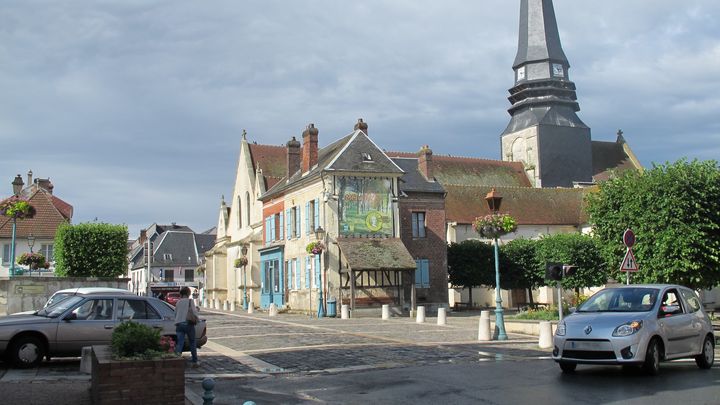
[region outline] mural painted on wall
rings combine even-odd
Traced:
[[[340,236],[393,236],[393,223],[391,205],[391,179],[382,178],[338,177],[337,182],[340,221],[339,226]]]

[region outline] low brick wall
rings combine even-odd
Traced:
[[[184,377],[185,367],[185,360],[181,358],[160,359],[156,360],[118,361],[112,360],[109,346],[92,346],[92,366],[91,393],[92,403],[97,405],[114,404],[136,404],[181,405],[185,403],[185,381]]]
[[[123,278],[66,277],[38,276],[15,276],[11,278],[0,279],[0,316],[26,311],[41,309],[52,294],[59,290],[80,287],[106,287],[127,289],[129,278]]]

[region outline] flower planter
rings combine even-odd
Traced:
[[[185,360],[180,357],[174,358],[147,360],[112,360],[109,346],[92,346],[92,357],[91,395],[93,404],[124,404],[185,404]]]

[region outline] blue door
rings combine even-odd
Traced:
[[[282,266],[282,251],[276,251],[273,253],[266,254],[261,256],[261,278],[262,282],[261,289],[261,308],[268,308],[271,303],[275,303],[278,307],[284,305],[284,272]]]

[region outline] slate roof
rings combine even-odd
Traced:
[[[178,225],[171,226],[152,224],[147,231],[147,235],[153,243],[154,250],[152,267],[175,267],[179,266],[188,267],[194,267],[199,265],[198,260],[203,262],[203,254],[212,248],[215,242],[216,234],[211,232],[214,228],[200,234],[194,233],[188,226]],[[144,252],[147,247],[146,243],[140,244],[136,240],[128,256],[133,269],[144,266]],[[164,259],[164,254],[169,254],[173,257],[168,260]]]
[[[16,221],[16,238],[24,238],[31,234],[39,238],[54,238],[57,229],[61,223],[70,222],[73,210],[72,206],[59,198],[52,195],[45,190],[36,188],[25,196],[37,212],[33,218],[24,219]],[[12,219],[5,217],[0,217],[0,238],[11,238],[12,234]]]
[[[343,256],[347,261],[351,269],[356,271],[371,270],[410,270],[416,268],[416,264],[412,256],[400,239],[394,238],[385,239],[369,238],[338,238],[337,241]]]
[[[588,221],[583,209],[584,197],[588,190],[583,188],[540,188],[518,187],[495,187],[503,198],[500,211],[511,214],[517,220],[519,225],[571,225],[578,226]],[[445,203],[447,221],[465,224],[472,223],[476,217],[491,214],[484,197],[493,188],[489,186],[443,185],[447,192]]]
[[[613,171],[618,172],[629,170],[636,170],[641,168],[634,164],[630,156],[626,153],[622,142],[592,141],[593,171],[593,180],[597,182],[609,179]]]
[[[513,66],[513,69],[525,63],[550,59],[554,61],[567,63],[567,58],[562,48],[555,15],[552,0],[521,0],[518,50]]]
[[[391,159],[406,173],[400,178],[399,187],[400,191],[403,192],[444,193],[445,191],[443,187],[437,182],[429,181],[422,175],[418,169],[418,158],[408,158],[396,157]]]

